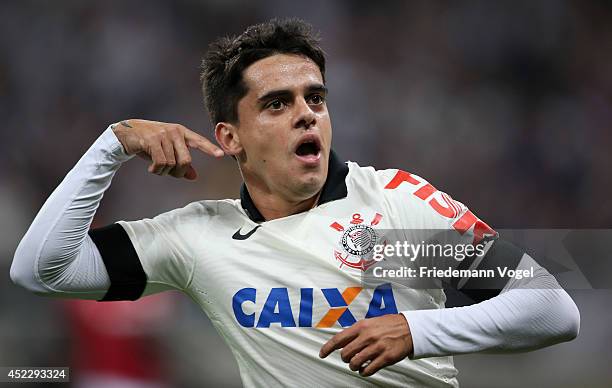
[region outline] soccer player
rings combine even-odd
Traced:
[[[249,28],[239,36],[221,39],[211,46],[203,62],[203,90],[219,147],[183,125],[132,119],[122,120],[105,130],[44,204],[17,249],[11,269],[12,281],[40,295],[111,301],[129,300],[170,289],[182,290],[199,305],[234,352],[244,386],[403,386],[458,387],[452,355],[476,352],[510,352],[531,350],[576,338],[579,326],[579,313],[573,301],[549,273],[518,248],[506,242],[462,204],[455,201],[419,177],[400,170],[381,170],[341,162],[332,150],[332,127],[326,103],[325,58],[308,25],[298,20],[275,20]],[[413,230],[447,230],[471,242],[486,241],[487,251],[459,264],[473,270],[500,266],[533,272],[531,277],[507,279],[494,290],[474,294],[475,304],[457,308],[445,308],[445,294],[441,289],[400,287],[390,282],[367,288],[361,278],[372,262],[365,256],[378,229]],[[96,210],[116,171],[136,154],[150,158],[149,173],[193,180],[197,177],[189,155],[193,150],[217,157],[234,156],[244,181],[239,200],[199,201],[150,219],[129,222],[121,221],[104,228],[88,230]],[[478,279],[461,279],[462,289],[471,290]]]

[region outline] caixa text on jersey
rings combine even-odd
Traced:
[[[361,295],[370,297],[365,316],[358,316],[358,319],[398,313],[392,287],[388,282],[375,288],[372,292],[362,292],[363,287],[348,287],[343,290],[332,288],[316,289],[312,288],[299,288],[299,300],[290,301],[290,292],[286,287],[272,288],[268,291],[259,291],[255,288],[242,288],[233,295],[232,306],[235,318],[241,326],[249,328],[268,328],[275,324],[282,327],[308,327],[327,328],[337,325],[347,327],[353,325],[357,320],[350,308],[351,303]],[[323,296],[324,298],[317,297],[317,301],[326,303],[327,312],[313,325],[313,304],[315,293]],[[267,293],[263,306],[256,302]],[[294,298],[298,298],[297,291]]]

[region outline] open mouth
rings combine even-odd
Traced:
[[[307,141],[307,142],[300,144],[297,149],[295,153],[299,156],[317,155],[320,151],[320,148],[316,142],[314,141]]]
[[[295,153],[302,161],[310,163],[316,163],[319,161],[321,154],[321,144],[318,136],[312,134],[303,137],[298,144],[296,148]]]

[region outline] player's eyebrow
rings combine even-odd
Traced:
[[[307,94],[318,93],[325,95],[329,94],[328,93],[328,90],[324,85],[320,84],[312,84],[314,85],[309,85],[307,88]]]
[[[260,103],[276,98],[280,98],[284,97],[285,98],[290,97],[294,94],[291,90],[287,89],[280,89],[276,90],[272,90],[266,93],[260,97],[256,100]],[[317,83],[306,86],[306,94],[319,93],[325,95],[328,93],[328,89],[324,85]]]

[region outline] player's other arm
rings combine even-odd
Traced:
[[[454,355],[479,352],[504,353],[528,351],[572,340],[579,334],[580,314],[571,297],[560,287],[555,278],[523,251],[509,243],[498,240],[485,256],[479,269],[504,265],[512,267],[512,261],[518,271],[533,271],[534,277],[519,279],[514,278],[502,285],[497,296],[490,297],[494,289],[485,289],[485,293],[479,292],[478,285],[467,283],[463,291],[472,298],[477,298],[478,303],[464,307],[408,311],[359,321],[331,338],[321,349],[320,356],[325,357],[335,350],[341,349],[341,359],[349,364],[349,368],[365,376],[369,376],[381,369],[409,357],[413,359]]]
[[[188,148],[195,148],[217,157],[224,155],[220,149],[201,136],[180,125],[142,120],[127,120],[108,128],[95,142],[49,197],[35,218],[16,250],[10,272],[13,282],[31,291],[41,295],[90,299],[101,299],[112,285],[98,245],[103,244],[109,233],[94,233],[94,240],[88,233],[91,223],[104,193],[110,185],[112,178],[122,163],[137,155],[151,160],[149,172],[161,175],[170,175],[178,178],[195,179],[196,173],[191,164],[191,158]],[[116,224],[112,235],[127,239],[124,230]]]
[[[577,337],[580,325],[580,315],[577,307],[572,299],[551,274],[521,249],[501,239],[490,242],[491,246],[478,265],[473,268],[486,270],[491,268],[497,273],[498,268],[516,269],[519,273],[533,273],[533,277],[511,278],[497,276],[493,278],[470,278],[459,290],[477,302],[471,306],[433,310],[402,311],[410,326],[414,346],[412,358],[419,358],[479,352],[504,353],[528,351],[572,340]]]
[[[482,269],[506,266],[510,269],[533,270],[534,278],[513,279],[509,281],[502,279],[496,291],[487,285],[483,291],[472,279],[463,285],[463,291],[479,303],[470,306],[454,308],[407,311],[397,314],[362,320],[332,337],[321,349],[320,356],[325,357],[335,350],[342,349],[341,356],[351,369],[368,376],[407,357],[420,358],[479,352],[514,352],[531,350],[574,339],[579,334],[580,314],[571,297],[560,287],[555,278],[524,252],[503,240],[497,239],[491,245],[478,266]],[[416,207],[406,208],[399,206],[398,211],[407,220],[422,212],[424,222],[422,228],[445,230],[462,229],[464,238],[470,241],[474,238],[479,240],[493,230],[471,213],[464,205],[441,193],[420,177],[396,170],[385,189],[401,194],[394,198],[394,203],[403,204],[406,198],[418,198]],[[426,201],[424,207],[418,200]],[[446,203],[448,207],[440,205]]]

